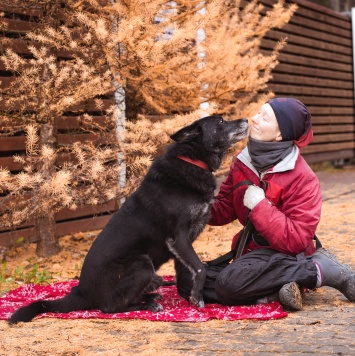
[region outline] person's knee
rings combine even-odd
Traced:
[[[238,293],[237,292],[240,288],[238,282],[238,278],[234,278],[229,271],[223,271],[216,280],[215,285],[215,290],[218,298],[222,304],[227,305],[232,305],[237,304],[238,296],[237,298]]]
[[[222,284],[222,285],[216,281],[216,284],[215,289],[217,297],[221,304],[225,305],[229,305],[231,301],[230,296],[228,285],[226,286]]]

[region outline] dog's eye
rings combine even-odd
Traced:
[[[221,118],[220,121],[220,123],[224,123],[225,122],[223,118]]]

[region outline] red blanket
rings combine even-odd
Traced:
[[[163,296],[163,300],[159,301],[164,309],[162,312],[154,313],[150,311],[139,311],[111,314],[104,314],[97,310],[71,312],[67,314],[55,313],[48,313],[38,316],[55,318],[76,319],[80,318],[85,319],[93,318],[112,319],[144,319],[154,321],[193,322],[200,322],[212,319],[229,320],[254,319],[264,320],[282,318],[288,316],[279,303],[275,302],[250,306],[238,306],[230,307],[217,304],[208,304],[203,308],[196,308],[183,299],[177,294],[175,286],[163,286],[156,291]],[[46,299],[51,300],[60,298],[68,294],[71,288],[79,283],[77,281],[70,281],[68,282],[60,282],[49,285],[24,285],[10,292],[4,297],[0,299],[0,320],[6,320],[18,308],[38,300],[42,300]],[[170,280],[174,277],[165,277],[166,280]]]

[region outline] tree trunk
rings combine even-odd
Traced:
[[[42,257],[48,257],[57,254],[60,250],[59,243],[56,234],[56,222],[54,217],[54,213],[47,208],[46,211],[41,211],[35,222],[35,226],[38,236],[36,254]],[[41,125],[40,136],[40,147],[46,145],[50,147],[56,147],[55,124],[48,122]],[[52,162],[43,162],[41,173],[46,180],[50,180],[55,172],[55,167]],[[50,207],[52,204],[45,204]],[[50,195],[47,199],[51,199]]]
[[[139,113],[145,113],[143,109],[144,109],[145,103],[143,96],[138,92],[134,86],[135,85],[130,85],[128,79],[127,81],[125,89],[125,115],[128,121],[136,120]]]
[[[341,5],[340,0],[331,0],[330,3],[333,10],[339,12],[341,11]]]
[[[37,244],[36,252],[38,256],[43,257],[48,257],[56,254],[60,251],[60,247],[56,235],[56,224],[54,214],[49,213],[45,216],[37,217],[36,222],[36,226],[38,233],[39,240]]]
[[[43,257],[48,257],[57,254],[60,250],[60,246],[56,234],[56,223],[53,210],[52,212],[50,202],[51,196],[44,197],[47,201],[44,207],[41,208],[38,216],[35,220],[35,228],[37,232],[38,239],[36,251],[37,255]],[[45,146],[56,149],[57,143],[56,121],[48,109],[48,105],[45,93],[42,97],[39,98],[39,105],[40,109],[37,116],[36,120],[40,125],[40,139],[39,146],[41,150]],[[44,21],[47,21],[47,25],[58,29],[59,23],[58,11],[61,7],[60,0],[46,2],[43,11],[43,17]],[[54,162],[42,162],[41,174],[47,182],[54,176],[56,170]],[[43,82],[47,82],[50,78],[49,71],[46,63],[43,65],[42,78]]]

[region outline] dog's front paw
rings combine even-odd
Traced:
[[[190,303],[199,308],[203,308],[205,305],[204,301],[202,297],[203,296],[199,297],[190,296],[189,300],[190,302]]]

